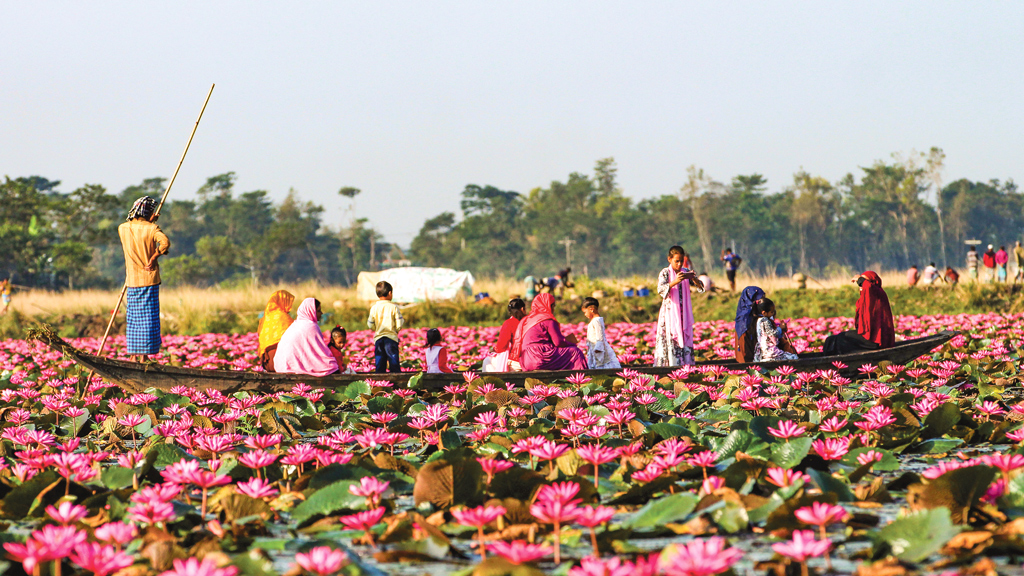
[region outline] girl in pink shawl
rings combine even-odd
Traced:
[[[298,306],[296,319],[286,331],[279,342],[274,361],[276,372],[284,373],[306,374],[312,376],[325,376],[339,371],[339,365],[326,344],[324,335],[319,328],[318,321],[322,315],[319,301],[308,297]]]
[[[663,269],[659,275],[657,291],[663,299],[659,314],[655,346],[655,366],[676,366],[694,364],[693,349],[693,326],[694,322],[689,288],[692,283],[703,291],[703,286],[692,270],[683,267],[683,262],[686,255],[684,249],[678,246],[674,246],[669,249],[668,260],[670,266]]]

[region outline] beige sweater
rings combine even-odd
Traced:
[[[155,223],[140,219],[135,219],[119,225],[118,231],[124,252],[126,267],[126,282],[128,287],[143,287],[161,284],[159,266],[155,264],[152,270],[146,270],[145,268],[153,254],[167,254],[170,246],[169,239]]]

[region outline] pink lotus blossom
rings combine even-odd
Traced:
[[[272,497],[278,494],[278,490],[272,487],[265,481],[259,478],[253,478],[246,482],[240,482],[236,485],[236,489],[243,494],[258,499]]]
[[[295,559],[297,564],[308,573],[316,574],[320,576],[328,576],[337,572],[350,562],[347,553],[341,550],[337,550],[326,546],[319,546],[311,549],[305,553],[297,553]]]
[[[75,564],[97,576],[106,576],[130,566],[134,563],[132,556],[116,549],[114,547],[93,542],[88,542],[77,545],[70,556],[71,561]]]
[[[522,540],[512,541],[513,542],[497,541],[493,542],[487,545],[488,549],[503,557],[511,563],[517,565],[532,563],[545,557],[552,553],[552,547],[542,544],[529,544]]]
[[[806,428],[788,420],[786,421],[780,421],[777,428],[768,428],[769,433],[773,436],[787,441],[793,438],[800,437],[806,432]]]
[[[505,460],[500,460],[493,458],[487,458],[477,457],[476,459],[480,464],[487,477],[485,482],[489,485],[492,481],[495,474],[505,471],[514,467],[515,463]]]
[[[661,570],[668,576],[709,576],[725,572],[742,557],[743,553],[739,549],[727,547],[725,539],[718,537],[714,537],[704,540],[697,539],[686,544],[671,544],[663,550],[659,563]]]
[[[798,562],[804,563],[807,559],[820,556],[826,553],[831,546],[831,542],[827,539],[821,540],[816,540],[812,531],[808,530],[797,530],[793,532],[792,540],[780,543],[773,544],[772,549],[776,552],[782,555]]]
[[[238,572],[237,568],[233,566],[226,566],[219,569],[211,557],[207,557],[200,561],[193,557],[185,560],[177,559],[173,559],[173,569],[168,571],[163,572],[160,576],[236,576]]]
[[[778,468],[769,468],[766,473],[766,477],[767,481],[781,488],[789,487],[800,481],[807,482],[810,480],[809,476],[801,472],[790,469]]]

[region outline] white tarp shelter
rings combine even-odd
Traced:
[[[471,295],[474,279],[470,271],[460,271],[444,268],[401,267],[375,272],[360,272],[357,279],[357,296],[360,300],[371,301],[378,299],[375,292],[376,282],[387,281],[392,285],[394,292],[393,301],[397,303],[412,303],[430,300],[450,300],[460,294]]]

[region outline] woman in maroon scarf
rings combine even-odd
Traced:
[[[568,339],[562,335],[559,324],[554,318],[552,311],[554,297],[549,293],[541,293],[533,300],[530,314],[520,321],[509,354],[510,364],[517,361],[523,371],[544,370],[586,370],[588,366],[585,355],[572,336]]]
[[[861,291],[856,306],[855,329],[830,336],[824,341],[824,354],[833,355],[869,350],[889,348],[895,344],[895,334],[893,317],[887,296],[881,285],[881,278],[874,271],[866,271],[855,280]]]

